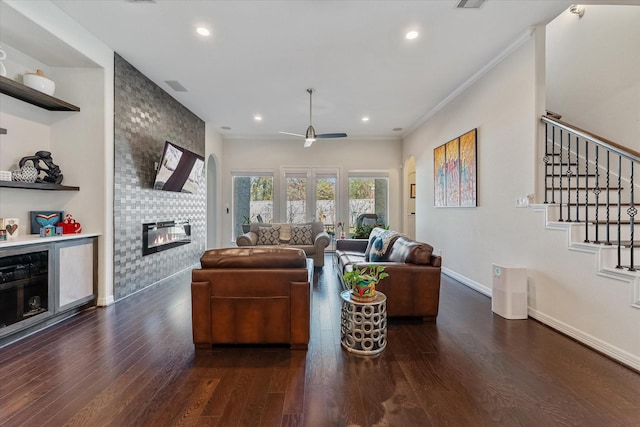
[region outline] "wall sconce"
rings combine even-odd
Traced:
[[[574,14],[578,15],[579,18],[582,18],[585,12],[585,10],[584,6],[580,5],[572,5],[569,7],[569,11]]]

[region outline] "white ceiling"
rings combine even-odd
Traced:
[[[480,9],[456,9],[457,0],[397,1],[198,1],[158,0],[154,3],[135,3],[125,0],[54,0],[53,2],[184,105],[226,137],[296,138],[277,134],[279,130],[304,134],[309,120],[307,88],[314,88],[313,124],[318,133],[345,132],[352,138],[398,138],[417,126],[437,105],[537,24],[546,24],[568,7],[571,1],[523,0],[488,0]],[[189,92],[177,93],[166,84],[165,80],[178,80]],[[210,28],[212,35],[205,39],[195,34],[195,28],[201,25]],[[408,30],[417,30],[420,34],[416,40],[408,41],[403,37]],[[253,121],[256,114],[263,116],[263,122]],[[371,118],[366,124],[360,119],[365,115]]]

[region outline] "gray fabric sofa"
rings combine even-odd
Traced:
[[[324,223],[315,221],[306,223],[283,223],[279,224],[253,223],[250,226],[250,231],[241,235],[236,238],[236,243],[238,247],[250,246],[263,247],[287,247],[303,249],[307,257],[312,259],[314,263],[314,267],[324,267],[324,254],[325,248],[330,244],[330,237],[324,230]]]

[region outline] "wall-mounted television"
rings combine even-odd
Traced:
[[[153,189],[178,192],[193,193],[197,192],[202,178],[204,165],[204,157],[184,148],[167,141],[166,140],[164,147],[163,153],[157,168],[154,182]]]

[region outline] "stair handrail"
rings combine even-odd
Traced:
[[[640,152],[636,151],[617,143],[590,132],[568,123],[548,115],[543,115],[541,118],[543,122],[549,123],[569,132],[573,134],[581,137],[599,145],[609,150],[616,152],[624,157],[636,162],[640,162]]]
[[[545,154],[543,159],[545,163],[545,205],[548,201],[547,196],[550,190],[552,197],[551,203],[555,204],[555,191],[559,191],[559,222],[584,222],[585,243],[612,245],[610,238],[610,226],[615,225],[617,229],[617,262],[616,269],[623,269],[622,260],[622,246],[628,247],[629,259],[628,271],[637,271],[634,259],[634,250],[640,247],[634,240],[635,217],[639,212],[634,197],[635,188],[634,177],[634,164],[640,164],[640,153],[634,150],[563,121],[548,112],[540,118],[545,124]],[[610,183],[610,156],[612,152],[617,159],[617,188],[617,201],[615,205],[609,201]],[[604,205],[606,212],[606,239],[603,243],[599,238],[599,224],[598,215],[600,203],[598,197],[603,190],[607,196]],[[629,204],[621,202],[622,188],[622,158],[629,160]],[[595,186],[591,190],[595,197],[595,203],[589,201],[588,168],[590,162],[588,144],[594,146]],[[584,177],[585,191],[584,202],[579,202],[580,181],[580,158],[579,141],[581,137],[584,142]],[[622,212],[622,205],[628,206],[626,213],[629,217],[629,242],[625,243],[621,240]],[[606,159],[606,184],[603,189],[599,183],[600,171],[599,160],[599,148],[605,149]],[[567,183],[566,187],[567,199],[566,208],[567,216],[565,221],[563,214],[563,177],[566,173]],[[575,190],[575,220],[571,216],[571,191]],[[595,206],[595,221],[591,222],[588,217],[588,206]],[[595,225],[595,241],[589,238],[589,224]],[[610,220],[610,209],[614,205],[617,212],[615,220]],[[584,207],[585,221],[579,220],[580,205]],[[575,189],[571,187],[571,178],[575,175]],[[571,146],[572,136],[575,137],[575,152]],[[556,129],[559,129],[559,143],[556,145]],[[555,176],[559,177],[559,187],[555,185]],[[548,135],[549,127],[551,128],[551,141]],[[549,176],[551,177],[551,186],[547,185]],[[556,175],[555,170],[556,164],[560,172]],[[565,147],[564,140],[563,131],[567,137]],[[559,156],[559,163],[556,163],[555,156]],[[551,175],[547,170],[551,163]],[[547,149],[550,141],[552,150]],[[566,163],[563,158],[566,152]],[[575,162],[571,157],[575,154]],[[557,145],[560,151],[556,152]]]

